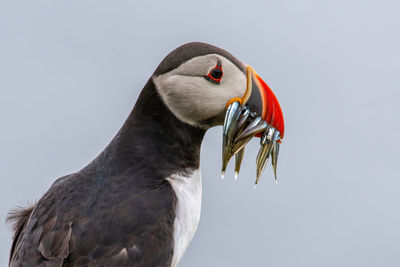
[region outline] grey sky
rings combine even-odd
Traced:
[[[202,146],[203,200],[202,215],[198,231],[180,266],[286,266],[309,267],[400,266],[399,248],[400,240],[400,179],[398,163],[400,120],[399,116],[400,26],[398,1],[240,1],[220,1],[213,3],[206,1],[77,1],[10,1],[0,1],[0,196],[0,215],[3,221],[9,209],[41,197],[55,179],[78,170],[95,157],[108,143],[120,127],[131,110],[142,87],[165,55],[177,46],[190,41],[207,42],[228,50],[241,60],[253,66],[277,94],[285,116],[286,134],[281,150],[279,165],[279,186],[274,185],[272,168],[267,168],[257,189],[252,191],[255,173],[255,161],[258,145],[256,140],[247,148],[239,180],[234,182],[231,164],[225,180],[220,180],[221,148],[221,126],[209,131]],[[9,227],[0,223],[0,265],[6,265],[11,239]]]

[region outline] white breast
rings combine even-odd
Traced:
[[[175,174],[167,178],[174,190],[177,198],[176,213],[176,217],[174,223],[174,250],[172,263],[171,267],[175,267],[179,263],[185,252],[197,229],[198,224],[199,224],[201,209],[202,187],[201,174],[200,170],[196,170],[187,177]]]

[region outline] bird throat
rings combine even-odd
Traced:
[[[154,172],[154,177],[167,177],[171,174],[195,170],[199,168],[200,158],[200,148],[205,132],[205,130],[190,125],[179,120],[167,107],[163,102],[157,92],[154,84],[150,79],[143,89],[132,111],[124,124],[118,133],[103,153],[111,155],[104,157],[117,162],[107,165],[116,167],[115,171],[119,171],[134,170],[137,165],[150,167]]]

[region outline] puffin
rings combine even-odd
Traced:
[[[34,205],[10,211],[8,219],[13,225],[14,234],[10,252],[9,267],[28,266],[153,266],[177,266],[194,236],[200,220],[202,192],[202,180],[200,168],[200,150],[203,138],[207,130],[215,126],[223,125],[226,120],[227,109],[233,103],[246,104],[251,115],[260,117],[283,136],[284,127],[282,113],[279,103],[271,90],[252,68],[221,48],[201,42],[191,42],[176,48],[163,59],[143,88],[130,114],[114,138],[98,156],[81,170],[57,179],[48,190]]]

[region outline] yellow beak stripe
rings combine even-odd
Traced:
[[[252,76],[255,72],[254,70],[249,64],[246,69],[247,69],[247,83],[246,90],[244,94],[241,98],[238,97],[230,99],[227,103],[225,107],[226,110],[229,106],[231,104],[234,102],[238,102],[242,105],[247,103],[247,102],[250,97],[252,90]]]

